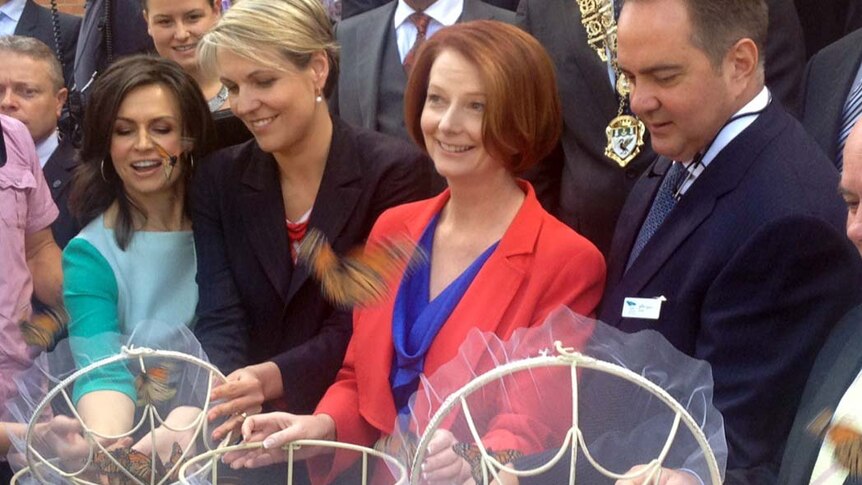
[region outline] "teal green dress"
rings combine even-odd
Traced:
[[[64,288],[64,302],[71,318],[69,328],[70,342],[76,366],[80,368],[101,359],[118,353],[122,344],[137,327],[153,321],[162,325],[193,326],[198,294],[196,282],[196,255],[191,231],[163,232],[136,231],[127,249],[123,250],[117,245],[113,230],[105,228],[103,216],[99,216],[84,228],[68,245],[63,252]],[[133,380],[124,366],[111,366],[78,380],[74,388],[73,399],[76,403],[85,393],[99,390],[117,390],[136,400]]]

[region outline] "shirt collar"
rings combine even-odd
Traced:
[[[0,14],[4,14],[11,19],[17,23],[19,21],[22,14],[25,6],[26,0],[10,0],[5,4],[0,7]]]
[[[759,112],[757,115],[742,117],[726,125],[719,133],[699,164],[694,164],[689,161],[683,162],[688,174],[680,185],[679,193],[684,194],[707,167],[726,146],[749,126],[759,117]],[[771,94],[767,88],[763,87],[759,93],[741,109],[730,118],[749,113],[755,113],[764,110],[770,102]]]
[[[427,8],[424,12],[435,21],[445,26],[450,26],[455,24],[460,17],[463,11],[463,0],[438,0]],[[409,6],[402,0],[398,0],[393,22],[394,28],[399,28],[415,10]]]
[[[57,131],[54,131],[46,138],[36,145],[36,153],[39,158],[41,166],[44,167],[50,157],[59,145],[59,139]]]

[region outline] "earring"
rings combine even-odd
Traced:
[[[104,159],[102,159],[100,163],[100,172],[103,179],[107,184],[108,181],[105,175],[104,166]]]
[[[195,163],[193,156],[190,152],[188,155],[188,156],[190,167],[193,171]]]
[[[315,98],[315,102],[318,103],[322,102],[323,98],[322,97],[322,93],[320,88],[315,88],[315,93],[316,97]]]

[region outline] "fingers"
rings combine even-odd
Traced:
[[[442,453],[435,457],[437,459],[432,461],[427,460],[423,465],[423,478],[431,484],[440,483],[461,483],[470,477],[469,465],[462,459],[452,452],[451,456]]]

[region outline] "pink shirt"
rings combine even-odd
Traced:
[[[29,367],[35,354],[23,342],[18,326],[19,320],[30,317],[33,283],[27,264],[25,249],[26,236],[48,227],[57,217],[58,211],[52,199],[49,188],[44,178],[31,136],[22,122],[1,114],[0,121],[6,146],[7,162],[0,170],[0,415],[5,411],[5,401],[16,394],[13,378],[17,373]]]

